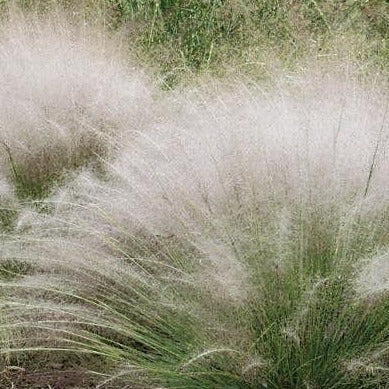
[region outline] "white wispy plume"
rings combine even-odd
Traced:
[[[0,143],[2,162],[1,170],[9,175],[18,175],[33,182],[50,174],[72,169],[106,154],[114,140],[113,135],[119,136],[125,129],[141,130],[150,118],[152,107],[152,90],[143,71],[130,66],[117,40],[109,38],[102,28],[72,23],[60,13],[47,16],[45,22],[41,17],[12,12],[0,28]]]
[[[343,289],[337,286],[345,277],[348,260],[359,260],[366,252],[386,243],[382,210],[387,206],[388,162],[386,157],[387,125],[385,95],[374,86],[362,86],[350,79],[320,76],[297,76],[265,91],[256,86],[239,84],[233,89],[179,91],[158,102],[158,113],[142,131],[129,125],[114,146],[115,158],[105,162],[103,174],[86,168],[47,201],[52,207],[46,215],[32,210],[22,212],[17,227],[21,234],[2,245],[1,256],[20,257],[31,264],[36,274],[24,282],[3,284],[4,288],[19,290],[23,298],[26,290],[34,290],[28,297],[39,300],[35,308],[25,313],[25,322],[31,322],[37,308],[40,317],[51,316],[52,323],[41,325],[64,341],[60,347],[98,354],[117,364],[120,378],[127,371],[141,376],[160,377],[152,362],[158,360],[169,378],[155,381],[164,386],[177,376],[189,383],[209,363],[210,369],[224,371],[235,382],[264,382],[267,369],[281,369],[271,357],[273,340],[295,337],[294,341],[277,347],[303,348],[315,312],[326,319],[322,302],[325,298],[332,303],[331,287],[343,298]],[[344,332],[343,323],[329,323],[324,328],[326,342]],[[250,320],[258,310],[257,326],[264,331],[252,334]],[[295,317],[293,333],[284,329]],[[279,321],[277,303],[286,311]],[[50,305],[40,305],[46,295]],[[270,343],[261,348],[262,337]],[[127,364],[131,369],[119,369]],[[280,325],[278,333],[272,328]]]

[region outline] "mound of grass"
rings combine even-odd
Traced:
[[[388,380],[388,284],[372,285],[379,279],[363,278],[365,269],[387,255],[389,245],[386,142],[387,120],[381,92],[320,75],[316,78],[303,78],[267,94],[245,84],[231,94],[202,95],[178,93],[166,100],[166,116],[153,124],[146,134],[123,141],[104,181],[96,178],[93,172],[85,172],[52,199],[55,208],[51,215],[36,215],[36,221],[23,237],[5,242],[0,253],[2,258],[23,256],[33,268],[23,279],[0,284],[14,302],[2,298],[3,327],[13,335],[2,346],[2,354],[34,353],[35,357],[67,352],[79,359],[79,367],[68,367],[74,373],[88,370],[100,387],[167,388],[384,388]]]
[[[66,175],[87,165],[93,165],[97,169],[101,159],[108,158],[115,140],[124,132],[142,129],[146,121],[144,111],[152,101],[142,72],[127,67],[127,59],[123,59],[117,40],[108,38],[100,28],[90,30],[70,21],[58,14],[52,14],[49,22],[36,15],[23,15],[15,11],[10,11],[8,19],[3,22],[0,33],[0,80],[2,87],[0,94],[3,102],[0,109],[0,170],[14,184],[15,192],[20,200],[41,200],[63,183]]]
[[[2,147],[0,173],[8,178],[0,183],[0,386],[24,387],[177,388],[358,388],[385,389],[389,380],[389,291],[387,262],[389,245],[387,158],[388,120],[387,96],[374,81],[376,68],[387,68],[388,6],[384,0],[359,1],[143,0],[24,1],[1,2],[4,17],[0,35],[0,140]],[[164,95],[165,101],[154,101],[141,72],[129,68],[122,49],[129,44],[141,60],[157,69],[168,89],[190,76],[208,72],[220,74],[232,67],[258,77],[273,73],[278,85],[238,84],[177,91]],[[341,69],[356,66],[369,74],[369,84],[358,83]],[[293,66],[298,63],[313,69],[301,75],[276,73],[273,68]],[[315,73],[322,59],[336,64],[336,71]]]

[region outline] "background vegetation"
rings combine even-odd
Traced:
[[[73,17],[81,17],[92,23],[103,23],[112,31],[121,31],[129,48],[137,53],[138,59],[148,66],[153,66],[161,76],[161,82],[166,87],[171,87],[180,81],[193,79],[193,75],[206,72],[215,75],[245,73],[252,77],[267,78],[275,68],[293,68],[301,64],[303,59],[326,61],[346,60],[355,63],[362,73],[375,68],[388,70],[389,3],[385,0],[221,0],[84,0],[80,1],[66,0],[19,0],[23,6],[42,12],[61,5],[72,12]]]

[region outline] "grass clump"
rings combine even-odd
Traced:
[[[1,254],[3,258],[23,257],[33,267],[22,280],[0,284],[15,297],[12,304],[6,300],[1,307],[7,322],[1,327],[14,333],[10,343],[3,345],[2,353],[69,353],[79,358],[79,368],[90,372],[99,387],[170,388],[385,388],[388,377],[388,287],[384,277],[375,278],[379,258],[386,258],[389,245],[387,179],[385,95],[376,88],[321,74],[293,79],[268,92],[241,84],[237,90],[215,94],[181,91],[166,98],[165,116],[150,124],[147,132],[122,141],[103,181],[87,169],[50,199],[55,207],[51,215],[32,215],[35,221],[23,238],[5,241]],[[374,173],[370,173],[374,157]]]
[[[150,91],[146,89],[145,77],[138,71],[127,68],[128,61],[122,57],[117,41],[104,35],[103,29],[96,28],[92,30],[66,20],[61,13],[51,14],[50,22],[44,22],[41,16],[24,14],[19,11],[11,10],[3,22],[0,33],[0,69],[2,105],[0,111],[1,172],[14,184],[15,192],[20,200],[40,200],[46,197],[65,180],[67,175],[87,165],[93,165],[97,168],[102,159],[108,158],[115,138],[126,131],[142,128],[144,122],[143,109],[151,103]]]

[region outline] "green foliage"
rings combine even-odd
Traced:
[[[278,263],[274,263],[274,254],[270,253],[263,258],[263,242],[260,247],[248,249],[249,255],[247,259],[250,264],[257,264],[253,274],[254,291],[251,296],[251,325],[254,350],[266,360],[274,362],[268,372],[259,373],[268,388],[293,388],[310,387],[327,388],[346,387],[383,388],[388,374],[369,374],[369,363],[373,366],[380,362],[387,366],[385,356],[379,361],[369,358],[380,346],[384,347],[389,338],[389,324],[385,315],[389,302],[387,296],[382,296],[372,301],[357,300],[353,291],[353,284],[361,258],[374,253],[374,249],[369,246],[371,221],[356,217],[360,224],[352,239],[345,242],[340,234],[335,232],[340,226],[336,226],[336,214],[317,209],[299,220],[298,212],[296,228],[292,228],[296,235],[292,233],[289,247],[292,251]],[[377,245],[387,246],[389,242],[384,226],[387,222],[384,217],[376,220],[380,232],[375,237]],[[357,360],[366,356],[365,365],[357,374],[352,369],[352,360]]]
[[[17,219],[19,212],[16,208],[14,204],[7,204],[7,202],[3,202],[3,204],[0,204],[0,231],[3,231],[8,232],[12,230]]]
[[[165,86],[171,87],[184,78],[194,74],[209,71],[215,74],[227,68],[236,67],[240,70],[255,68],[252,74],[262,76],[265,68],[273,68],[273,64],[269,63],[269,53],[271,59],[277,58],[287,67],[303,56],[343,55],[347,58],[351,57],[360,62],[362,68],[366,62],[387,70],[388,62],[389,4],[384,0],[357,0],[353,1],[331,0],[306,0],[302,1],[286,0],[218,0],[214,1],[194,0],[85,0],[81,1],[69,0],[43,0],[35,1],[25,0],[18,3],[28,9],[32,8],[45,12],[58,4],[71,11],[73,15],[81,15],[93,23],[97,21],[114,29],[123,28],[129,31],[128,41],[132,51],[136,50],[140,59],[159,70],[162,74]],[[352,44],[339,48],[340,52],[335,51],[334,43],[343,40],[359,42],[358,53],[354,52]]]
[[[141,51],[147,54],[147,58],[159,58],[158,62],[165,77],[165,83],[170,86],[180,74],[196,72],[205,70],[220,57],[220,48],[227,45],[232,52],[236,51],[238,46],[242,41],[245,16],[242,12],[236,12],[222,0],[207,2],[196,0],[179,1],[169,0],[147,2],[139,1],[125,1],[113,2],[119,11],[121,23],[128,24],[135,22],[139,22],[140,43]]]
[[[111,240],[110,248],[127,261],[115,276],[95,267],[70,270],[64,287],[37,287],[39,296],[43,293],[50,302],[59,301],[59,306],[39,304],[35,308],[40,316],[56,314],[60,318],[33,322],[37,328],[44,327],[45,337],[38,342],[38,349],[55,351],[65,349],[78,355],[96,355],[108,366],[119,366],[119,372],[107,377],[107,387],[117,388],[132,383],[134,387],[237,388],[358,388],[384,389],[388,378],[388,360],[389,324],[387,318],[389,300],[386,294],[361,298],[355,291],[355,282],[362,259],[389,245],[388,222],[385,212],[365,213],[361,210],[350,219],[346,208],[342,212],[335,207],[311,207],[308,203],[287,205],[290,212],[287,239],[279,239],[280,224],[274,218],[277,206],[268,214],[260,212],[268,203],[262,203],[255,214],[252,210],[228,226],[232,234],[235,229],[246,232],[234,241],[233,250],[247,268],[249,293],[242,301],[232,301],[197,283],[199,258],[202,254],[188,242],[170,241],[157,236],[141,234],[132,237],[132,242]],[[90,360],[81,358],[80,364],[94,371]],[[47,334],[54,334],[56,341],[45,345]],[[29,320],[21,326],[30,327]],[[29,314],[33,319],[35,314],[32,309]]]
[[[196,0],[174,1],[161,1],[111,0],[119,24],[128,24],[139,22],[136,35],[140,35],[139,42],[143,53],[148,53],[147,58],[158,65],[166,77],[166,81],[169,85],[187,73],[219,69],[231,61],[243,65],[251,59],[250,52],[257,52],[257,61],[266,61],[266,56],[260,50],[272,51],[285,62],[306,54],[317,55],[330,42],[344,35],[366,36],[366,47],[359,48],[371,56],[382,66],[387,66],[386,57],[389,26],[388,21],[389,7],[387,2],[378,0],[374,2],[358,1],[345,2],[339,1],[306,0],[299,2],[287,0],[256,1],[252,0],[239,1],[228,0],[208,1]]]
[[[13,153],[7,145],[5,148],[9,162],[10,178],[13,184],[17,197],[21,200],[41,200],[45,198],[57,187],[64,182],[67,174],[86,165],[93,165],[98,171],[99,167],[98,159],[106,153],[105,147],[100,141],[98,135],[94,135],[86,134],[79,140],[77,146],[72,148],[60,143],[49,145],[33,154],[20,157],[17,161],[14,158]],[[11,213],[4,211],[4,217],[12,216],[12,211]]]
[[[2,260],[0,263],[0,281],[8,280],[14,280],[17,278],[21,277],[22,275],[26,275],[31,268],[27,263],[24,263],[20,261],[11,259],[6,259],[8,260]]]

